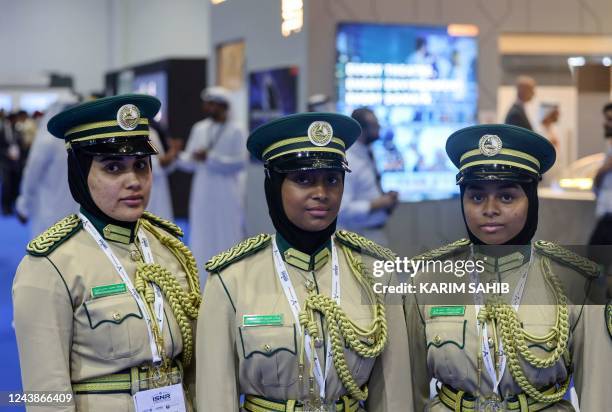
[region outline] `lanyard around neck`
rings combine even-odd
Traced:
[[[281,283],[286,298],[291,308],[295,323],[298,333],[302,334],[301,326],[299,321],[300,305],[285,264],[274,238],[272,241],[273,255],[277,274]],[[311,338],[304,330],[304,348],[309,361],[314,367],[314,375],[319,387],[319,394],[321,399],[325,399],[325,391],[326,379],[328,375],[332,361],[331,342],[329,338],[326,347],[327,352],[325,374],[323,374],[317,352],[311,352]],[[331,247],[332,263],[332,283],[331,298],[340,306],[340,277],[338,259],[335,247],[332,241]]]
[[[84,228],[92,237],[108,258],[135,300],[142,314],[146,324],[152,356],[153,363],[157,364],[162,361],[152,330],[153,321],[142,298],[135,288],[125,269],[106,241],[94,227],[88,218],[80,212],[79,216],[83,223]],[[160,334],[163,326],[163,299],[161,296],[161,292],[158,287],[154,284],[155,296],[154,306]],[[151,264],[153,263],[153,257],[148,240],[141,229],[139,230],[138,236],[145,262]]]
[[[493,392],[497,392],[500,383],[503,377],[506,365],[506,357],[501,339],[497,342],[499,350],[498,354],[499,364],[499,371],[496,371],[488,342],[489,338],[487,323],[479,321],[478,315],[482,306],[484,306],[484,297],[481,291],[474,293],[474,298],[476,318],[476,324],[478,336],[481,336],[481,329],[482,331],[481,348],[483,359],[487,372],[493,383]],[[532,259],[530,260],[519,280],[512,296],[511,304],[514,310],[518,312],[522,298]],[[474,284],[479,284],[479,279],[473,270],[470,274],[470,281]]]

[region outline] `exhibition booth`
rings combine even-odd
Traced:
[[[212,50],[209,82],[224,85],[245,99],[242,122],[249,130],[271,118],[305,109],[309,95],[329,95],[334,110],[347,114],[359,106],[371,106],[381,125],[381,139],[372,147],[383,191],[398,190],[401,202],[386,227],[392,249],[407,256],[465,236],[455,185],[456,169],[445,156],[445,139],[455,130],[472,124],[501,122],[515,99],[514,78],[526,74],[537,80],[536,97],[526,108],[536,131],[546,135],[540,121],[552,107],[561,112],[554,129],[559,141],[557,169],[541,184],[540,237],[568,244],[586,243],[594,224],[594,199],[589,182],[603,158],[596,155],[604,149],[601,127],[601,106],[610,99],[610,68],[612,52],[612,36],[602,36],[583,26],[552,27],[537,6],[524,11],[487,9],[475,4],[445,4],[433,9],[430,2],[416,1],[410,15],[392,0],[355,2],[350,11],[338,3],[318,0],[305,2],[285,1],[264,7],[247,2],[221,1],[211,7],[211,32]],[[264,199],[261,170],[255,165],[249,169],[247,187],[247,226],[249,235],[271,230]],[[570,18],[573,10],[558,10]],[[527,27],[520,17],[530,19]]]

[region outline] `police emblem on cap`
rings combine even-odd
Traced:
[[[308,136],[310,140],[314,145],[319,146],[324,146],[328,145],[331,141],[333,136],[333,131],[332,127],[328,122],[322,121],[316,121],[311,123],[308,129]]]
[[[491,135],[487,134],[482,136],[479,141],[479,146],[480,152],[484,155],[489,157],[497,155],[501,151],[502,147],[502,142],[500,137],[496,135]]]
[[[131,104],[128,104],[121,106],[117,113],[117,121],[120,127],[124,130],[134,130],[138,126],[138,122],[140,117],[140,111],[135,105]]]

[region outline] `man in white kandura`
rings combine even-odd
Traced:
[[[207,117],[193,126],[185,150],[179,157],[178,167],[194,173],[192,184],[189,213],[190,219],[190,245],[199,266],[203,265],[208,259],[235,244],[244,238],[244,180],[242,176],[248,160],[248,154],[246,150],[246,136],[230,119],[230,104],[228,92],[220,87],[211,87],[202,91],[203,110]],[[201,279],[202,288],[206,279]]]

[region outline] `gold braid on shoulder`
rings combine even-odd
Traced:
[[[139,263],[137,269],[135,286],[138,292],[143,295],[147,303],[152,304],[154,300],[154,292],[150,282],[158,285],[171,307],[181,331],[183,346],[182,358],[185,366],[190,364],[193,353],[193,338],[192,321],[197,319],[199,306],[201,302],[199,278],[196,262],[190,250],[177,238],[162,232],[151,223],[143,219],[141,223],[142,227],[152,234],[165,246],[171,251],[180,263],[187,276],[189,291],[183,290],[173,273],[158,264]]]
[[[373,292],[373,285],[374,281],[371,275],[367,273],[365,266],[358,255],[354,255],[349,247],[342,245],[341,247],[349,263],[351,271],[369,298],[374,320],[368,328],[362,328],[350,319],[338,304],[331,298],[317,293],[313,290],[309,295],[299,316],[300,323],[303,328],[311,337],[311,352],[314,353],[314,340],[320,338],[315,317],[315,312],[320,312],[324,316],[330,336],[333,361],[337,373],[346,389],[352,397],[358,400],[367,400],[368,393],[367,388],[360,389],[350,372],[343,350],[345,344],[362,357],[374,358],[380,355],[387,342],[387,326],[384,306],[381,298]],[[298,378],[303,380],[304,350],[304,334],[302,334],[302,343],[300,353],[300,370]],[[363,342],[360,338],[366,340],[367,344]],[[312,364],[310,374],[312,375]]]
[[[595,262],[561,246],[553,242],[541,240],[535,241],[535,247],[538,252],[548,257],[574,269],[590,278],[597,278],[600,274],[600,266]]]
[[[442,257],[458,253],[465,247],[471,244],[470,240],[463,238],[453,242],[436,249],[431,250],[422,254],[416,256],[412,258],[413,261],[420,260],[436,260]]]
[[[569,318],[567,300],[561,281],[552,272],[549,257],[542,256],[540,263],[544,278],[554,295],[557,311],[555,325],[548,334],[541,336],[536,336],[526,332],[522,327],[516,311],[509,304],[498,301],[488,302],[481,310],[477,317],[481,322],[492,321],[497,323],[501,330],[502,340],[507,357],[509,368],[514,379],[521,389],[537,401],[547,403],[555,403],[562,399],[570,384],[571,373],[564,382],[553,394],[545,394],[528,381],[519,361],[519,356],[533,366],[540,369],[551,367],[563,356],[567,364],[572,364],[568,350],[569,332]],[[535,355],[528,347],[527,342],[555,345],[553,350],[548,356],[541,358]]]
[[[29,254],[35,256],[47,256],[62,243],[73,235],[82,227],[82,223],[79,217],[75,214],[71,214],[57,222],[42,233],[29,242],[26,249]]]

